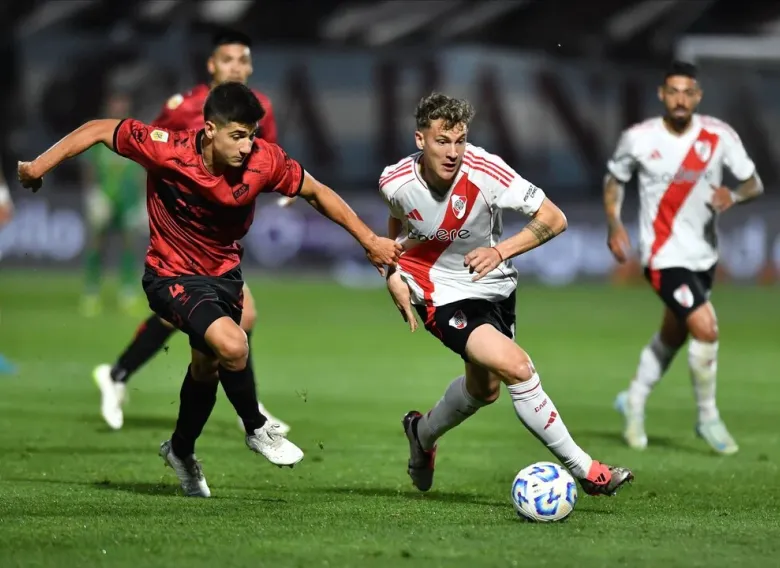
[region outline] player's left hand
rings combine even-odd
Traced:
[[[734,203],[734,198],[732,192],[728,187],[722,186],[718,187],[712,186],[714,192],[712,196],[711,203],[714,210],[719,213],[722,213],[730,208]]]
[[[18,161],[17,177],[21,184],[25,188],[30,189],[34,192],[36,192],[42,187],[42,178],[36,177],[33,173],[33,162],[26,162]]]
[[[400,255],[403,251],[402,246],[394,240],[383,237],[375,236],[368,242],[364,246],[368,260],[377,268],[381,276],[385,276],[385,266],[392,266],[396,264]]]
[[[472,281],[478,281],[501,264],[504,260],[496,248],[492,247],[478,247],[464,256],[464,266],[469,267],[469,273],[478,273],[472,279]]]

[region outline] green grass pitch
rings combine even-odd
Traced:
[[[661,304],[646,288],[522,286],[518,298],[518,340],[529,352],[575,439],[597,459],[633,467],[637,481],[613,499],[582,496],[574,513],[564,524],[536,525],[518,521],[509,499],[510,482],[522,466],[552,457],[518,422],[505,394],[441,441],[434,489],[427,495],[416,494],[405,473],[407,450],[399,419],[410,408],[426,411],[461,370],[461,361],[423,331],[410,335],[383,290],[352,291],[315,281],[250,280],[259,306],[259,323],[253,342],[260,394],[270,410],[294,425],[289,437],[304,449],[307,458],[293,470],[279,470],[246,449],[233,412],[222,393],[197,449],[214,496],[208,500],[183,499],[172,471],[163,467],[156,448],[172,431],[189,348],[181,334],[131,382],[124,430],[109,432],[98,413],[99,395],[89,376],[94,365],[112,360],[129,338],[140,319],[109,312],[90,320],[77,315],[79,279],[50,272],[0,274],[0,351],[20,365],[18,376],[0,376],[0,566],[198,567],[315,566],[466,566],[775,566],[780,552],[780,436],[778,426],[780,347],[780,302],[777,289],[716,286],[714,297],[721,328],[719,399],[721,412],[742,448],[738,456],[714,456],[693,433],[695,410],[683,351],[650,400],[647,419],[650,447],[639,454],[620,443],[621,421],[610,405],[635,369],[639,351],[660,321]]]

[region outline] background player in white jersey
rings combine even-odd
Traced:
[[[559,208],[539,189],[514,172],[501,158],[465,142],[473,111],[469,103],[435,93],[421,100],[416,112],[416,144],[421,151],[384,170],[379,182],[381,193],[390,208],[389,233],[405,247],[396,270],[388,278],[388,290],[413,332],[417,324],[411,305],[415,306],[427,330],[465,360],[465,373],[450,384],[441,400],[425,415],[410,410],[402,421],[410,445],[409,474],[416,488],[424,492],[432,487],[436,439],[497,399],[503,382],[507,387],[519,420],[573,473],[587,493],[611,495],[634,476],[628,469],[608,466],[594,460],[574,442],[556,408],[542,388],[538,374],[528,354],[514,342],[516,272],[510,259],[550,240],[566,229],[566,218]],[[501,209],[515,209],[533,218],[521,232],[501,242]]]
[[[618,395],[614,406],[625,416],[624,438],[631,447],[643,450],[648,443],[643,421],[646,399],[690,334],[688,361],[698,409],[697,433],[718,453],[733,454],[739,449],[720,418],[715,399],[718,344],[718,327],[715,312],[709,298],[718,257],[716,231],[716,218],[733,205],[755,198],[763,192],[760,179],[737,134],[723,121],[694,113],[702,97],[694,65],[675,61],[667,72],[657,95],[667,111],[664,115],[633,126],[624,132],[610,161],[604,187],[604,201],[608,224],[608,246],[620,263],[627,261],[630,247],[629,239],[620,217],[624,183],[630,180],[634,172],[638,173],[640,205],[639,215],[641,260],[647,278],[665,305],[661,328],[642,350],[638,368],[628,390]],[[721,184],[724,165],[740,182],[734,192]]]

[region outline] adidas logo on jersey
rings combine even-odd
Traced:
[[[417,209],[413,209],[413,210],[406,214],[407,219],[410,219],[419,221],[423,221],[423,218]]]
[[[465,229],[454,229],[450,230],[444,229],[439,229],[434,232],[429,234],[424,234],[416,229],[411,229],[408,234],[408,238],[423,242],[437,240],[435,241],[450,242],[460,239],[468,239],[470,236],[470,231]]]

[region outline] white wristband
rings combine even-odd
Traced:
[[[736,191],[731,191],[732,199],[735,204],[737,204],[743,201],[743,200],[742,196],[737,193]]]
[[[7,186],[3,184],[0,184],[0,206],[4,206],[11,203],[11,198],[9,190]]]

